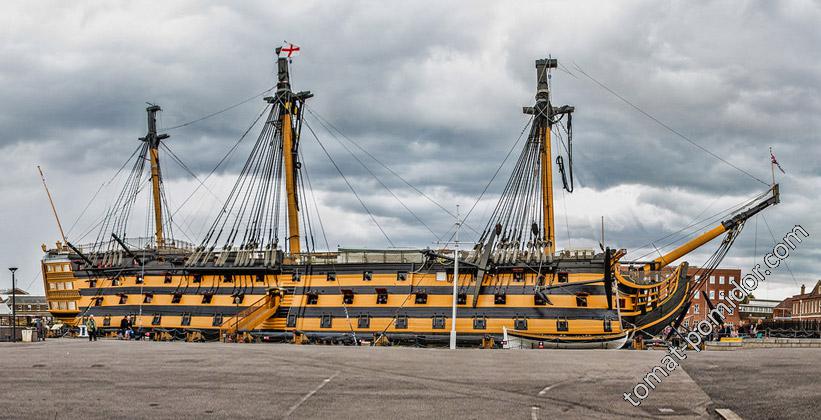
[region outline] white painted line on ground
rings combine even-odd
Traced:
[[[726,408],[722,408],[724,409],[716,409],[716,413],[724,419],[727,420],[742,420],[742,418],[730,409]]]
[[[561,384],[568,381],[562,381],[555,383],[546,387],[539,392],[538,395],[541,396],[545,395],[548,391]]]
[[[539,407],[535,406],[532,406],[531,409],[531,419],[534,420],[538,420],[538,415]]]
[[[317,392],[334,378],[340,374],[340,372],[336,372],[335,374],[330,377],[323,380],[319,385],[304,396],[286,412],[284,417],[288,417],[295,412],[295,410]]]

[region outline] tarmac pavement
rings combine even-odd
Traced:
[[[806,417],[812,418],[821,399],[817,382],[821,349],[768,349],[692,354],[636,408],[622,399],[666,353],[660,351],[592,350],[529,350],[427,349],[400,347],[358,347],[275,344],[245,344],[123,341],[105,340],[91,343],[80,339],[60,339],[37,343],[0,343],[0,418],[88,419],[93,418],[399,418],[403,419],[460,418],[701,418],[715,416],[714,408],[729,408],[747,418],[802,416],[802,409],[762,411],[756,407],[768,404],[765,388],[785,388],[778,395],[784,407],[794,401],[807,402]],[[788,391],[796,375],[810,375],[799,387],[806,394],[799,399]],[[761,402],[749,405],[750,394]],[[762,386],[755,394],[749,388]],[[725,377],[733,379],[727,387]]]

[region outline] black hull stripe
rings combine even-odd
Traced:
[[[570,319],[617,319],[617,312],[613,310],[601,309],[572,308],[528,307],[512,307],[508,308],[458,308],[457,318],[471,318],[475,316],[493,318],[505,318],[524,317],[537,319],[541,318],[552,319],[563,317]],[[394,307],[366,308],[348,307],[348,314],[353,318],[363,315],[379,318],[390,318],[398,314],[407,316],[411,318],[430,318],[436,315],[450,316],[450,307],[408,307],[398,310]],[[233,315],[246,307],[226,306],[172,305],[142,305],[142,314],[146,316],[156,314],[174,316],[178,316],[188,312],[193,316],[212,316],[219,313],[228,316]],[[97,306],[89,308],[87,314],[92,314],[96,316],[107,315],[115,316],[132,315],[140,312],[140,305],[121,305],[119,306]],[[299,318],[317,318],[323,315],[331,315],[335,318],[345,318],[345,310],[341,307],[304,307],[299,311]]]
[[[264,295],[267,291],[267,287],[240,287],[234,288],[229,284],[215,288],[208,286],[198,288],[194,286],[185,287],[151,286],[144,287],[134,286],[118,286],[80,289],[80,296],[99,296],[116,295],[122,293],[132,295],[147,293],[158,295],[171,295],[176,292],[180,292],[186,295],[200,295],[207,291],[213,291],[215,295],[231,295],[236,292],[243,292],[247,295]],[[423,291],[429,295],[452,295],[452,285],[415,287],[409,286],[327,286],[306,288],[305,294],[309,291],[316,292],[321,295],[340,295],[340,289],[352,290],[354,294],[376,294],[376,288],[385,288],[389,294],[407,295],[419,291]],[[591,295],[605,295],[604,286],[582,285],[571,285],[545,290],[546,295],[573,295],[579,293],[587,293]],[[483,286],[482,290],[484,295],[493,295],[498,291],[510,295],[534,295],[534,287],[513,283],[506,287]],[[460,287],[460,291],[466,293],[472,291],[474,286]]]

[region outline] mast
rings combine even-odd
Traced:
[[[151,176],[155,229],[155,237],[157,250],[165,246],[163,227],[161,192],[161,186],[162,182],[158,152],[158,148],[160,141],[169,137],[169,134],[157,134],[156,125],[156,113],[162,109],[157,105],[151,105],[146,109],[147,115],[148,134],[140,140],[148,142],[151,168]]]
[[[548,80],[547,76],[549,68],[555,68],[557,64],[557,59],[542,59],[536,61],[537,77],[537,89],[535,109],[535,122],[541,131],[540,136],[542,140],[540,157],[541,165],[541,182],[543,213],[543,237],[546,243],[545,248],[545,253],[551,256],[555,251],[555,237],[553,193],[552,155],[551,146],[551,129],[552,123],[550,117],[551,112]]]
[[[274,97],[264,98],[270,103],[279,103],[280,115],[283,164],[285,173],[285,181],[287,204],[288,238],[288,248],[291,255],[297,255],[301,252],[297,176],[297,171],[301,166],[298,160],[298,135],[294,128],[294,121],[299,121],[299,114],[302,102],[313,95],[308,92],[293,93],[290,87],[288,57],[278,57],[278,77],[277,92]],[[278,56],[282,48],[277,48],[276,52]]]
[[[551,134],[552,126],[565,114],[569,114],[574,111],[574,107],[566,105],[559,107],[553,107],[550,101],[549,80],[550,69],[557,67],[557,59],[549,58],[536,60],[537,84],[536,103],[534,107],[525,107],[523,112],[534,115],[534,126],[541,141],[540,157],[542,209],[543,213],[543,236],[545,243],[544,252],[549,255],[555,253],[555,234],[553,188],[552,154],[551,145]]]

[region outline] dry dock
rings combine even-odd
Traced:
[[[661,351],[544,351],[392,348],[165,342],[126,342],[109,340],[92,343],[72,338],[38,343],[0,343],[0,367],[3,373],[0,418],[38,418],[61,419],[92,418],[379,418],[594,418],[715,417],[715,408],[729,408],[744,418],[799,417],[811,418],[821,407],[821,387],[816,385],[821,369],[821,349],[763,349],[693,354],[636,409],[621,398],[664,356]]]

